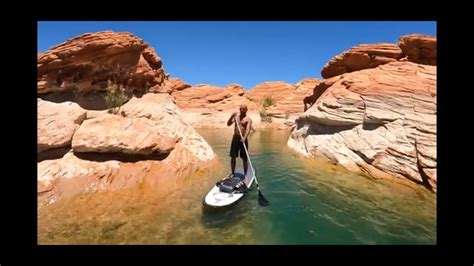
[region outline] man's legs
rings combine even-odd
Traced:
[[[229,155],[231,158],[231,167],[232,175],[236,174],[235,173],[236,163],[236,158],[238,155],[238,140],[235,135],[234,135],[231,142],[231,146]]]
[[[236,157],[231,157],[231,166],[232,174],[236,173],[235,172],[236,164]]]
[[[244,144],[247,149],[248,147],[248,142],[246,139],[245,144],[240,142],[240,156],[242,159],[243,164],[244,172],[245,177],[247,177],[248,167],[248,160],[247,155],[244,149]]]

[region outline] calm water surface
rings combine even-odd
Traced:
[[[257,170],[262,192],[271,203],[268,207],[258,206],[256,189],[250,193],[234,208],[218,213],[203,211],[202,198],[215,183],[229,171],[229,147],[232,132],[226,129],[198,130],[218,154],[220,163],[210,170],[182,180],[183,188],[165,197],[148,192],[142,187],[116,192],[100,192],[72,197],[38,209],[38,239],[40,244],[436,244],[436,195],[422,188],[414,188],[388,181],[378,181],[343,170],[334,165],[301,158],[285,146],[290,132],[271,130],[256,132],[250,137],[250,153],[252,161]],[[239,159],[238,167],[242,166]]]

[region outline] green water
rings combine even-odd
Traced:
[[[73,199],[63,200],[38,209],[38,239],[40,244],[251,244],[436,244],[436,195],[422,188],[416,188],[387,181],[378,181],[343,170],[327,163],[304,159],[293,153],[286,145],[289,131],[258,131],[250,137],[249,150],[253,164],[258,170],[258,178],[263,194],[272,203],[264,208],[258,205],[256,190],[247,195],[240,204],[229,210],[217,213],[203,211],[201,203],[203,197],[216,181],[229,171],[228,151],[232,133],[228,129],[198,130],[219,156],[220,164],[210,171],[179,181],[185,186],[164,198],[138,188],[128,191],[106,192],[77,196]]]

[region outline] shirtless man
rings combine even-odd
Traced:
[[[233,113],[227,122],[227,126],[231,126],[235,122],[234,119],[238,121],[237,122],[234,127],[234,132],[231,144],[230,153],[231,160],[231,164],[232,176],[235,172],[236,162],[236,158],[240,151],[240,157],[242,158],[245,178],[247,178],[248,164],[248,158],[243,146],[243,142],[248,151],[248,138],[252,124],[252,120],[246,114],[248,109],[246,105],[240,105],[240,115],[237,115],[237,111]],[[242,133],[243,139],[241,137],[237,126],[239,126]]]

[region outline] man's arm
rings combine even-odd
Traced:
[[[233,125],[231,124],[234,122],[234,118],[236,115],[235,111],[231,116],[227,122],[227,126]]]
[[[252,122],[252,121],[249,117],[246,127],[246,132],[244,138],[245,141],[250,133],[251,126]]]

